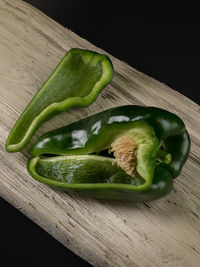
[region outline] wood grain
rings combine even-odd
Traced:
[[[32,7],[19,0],[0,0],[0,143],[0,195],[43,228],[68,248],[95,266],[199,266],[200,258],[200,134],[200,114],[199,106],[187,98],[163,84],[109,55],[114,65],[115,73],[112,83],[106,87],[94,104],[86,108],[73,108],[63,113],[40,127],[29,145],[23,152],[12,154],[5,153],[5,143],[9,132],[23,110],[66,52],[73,47],[86,48],[105,53],[105,52],[63,27]],[[31,146],[36,138],[48,130],[56,128],[108,108],[125,104],[133,104],[155,106],[161,107],[178,114],[184,121],[190,134],[192,143],[190,156],[180,176],[176,179],[173,192],[164,198],[153,202],[140,204],[102,201],[86,198],[52,189],[32,179],[27,172],[26,165]]]

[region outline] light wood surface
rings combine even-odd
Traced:
[[[5,143],[9,132],[23,110],[66,52],[73,47],[86,48],[101,52],[103,51],[58,24],[37,10],[21,1],[15,0],[0,0],[0,195],[39,225],[68,248],[95,266],[196,266],[200,266],[200,142],[200,114],[199,106],[187,98],[154,79],[139,72],[128,65],[111,56],[115,71],[112,83],[106,87],[94,104],[86,108],[73,108],[65,112],[41,126],[35,135],[30,144],[23,152],[11,154],[5,152]],[[108,108],[125,104],[135,104],[161,107],[178,114],[184,121],[190,134],[192,143],[190,156],[180,176],[175,180],[173,192],[164,198],[150,203],[141,203],[141,204],[101,201],[65,193],[55,190],[32,179],[26,169],[26,165],[31,146],[37,137],[51,129],[59,127]]]

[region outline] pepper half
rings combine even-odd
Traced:
[[[7,139],[6,148],[8,152],[16,152],[22,150],[27,145],[37,128],[45,121],[53,117],[59,113],[73,106],[87,106],[94,102],[101,90],[111,81],[113,74],[113,69],[112,64],[108,57],[106,56],[92,51],[73,48],[66,54],[54,71],[35,96],[26,108],[12,129]]]
[[[179,175],[184,164],[188,156],[190,148],[190,138],[183,122],[178,116],[165,110],[154,107],[128,106],[123,106],[107,110],[45,134],[37,140],[32,150],[32,154],[33,158],[29,160],[28,165],[29,173],[36,179],[44,183],[70,191],[77,191],[96,198],[129,200],[140,201],[150,201],[161,197],[170,192],[173,186],[173,179]]]

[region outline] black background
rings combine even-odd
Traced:
[[[24,1],[30,3],[60,23],[94,44],[120,59],[125,61],[135,68],[163,82],[198,103],[200,102],[199,85],[199,46],[198,7],[192,4],[191,0],[187,5],[180,1],[180,5],[169,4],[169,1],[160,1],[156,3],[149,1],[99,1],[55,0],[57,1],[43,0],[38,1],[30,0]],[[0,243],[1,263],[5,256],[6,262],[4,266],[87,266],[90,265],[65,248],[30,220],[2,199],[0,199]]]

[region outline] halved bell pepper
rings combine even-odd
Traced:
[[[172,113],[165,110],[153,107],[131,106],[121,106],[104,111],[66,126],[47,133],[38,139],[32,149],[32,157],[28,163],[28,170],[32,177],[44,183],[69,191],[77,191],[96,198],[129,200],[140,201],[150,201],[161,197],[170,192],[173,186],[173,179],[179,175],[184,164],[188,156],[190,148],[190,138],[183,122],[179,117]]]
[[[112,64],[108,57],[106,56],[92,51],[73,48],[66,54],[54,71],[35,96],[26,108],[12,129],[7,139],[6,148],[8,152],[16,152],[21,150],[26,146],[41,123],[53,117],[59,113],[73,106],[87,106],[94,102],[101,90],[111,81],[113,74],[113,69]]]

